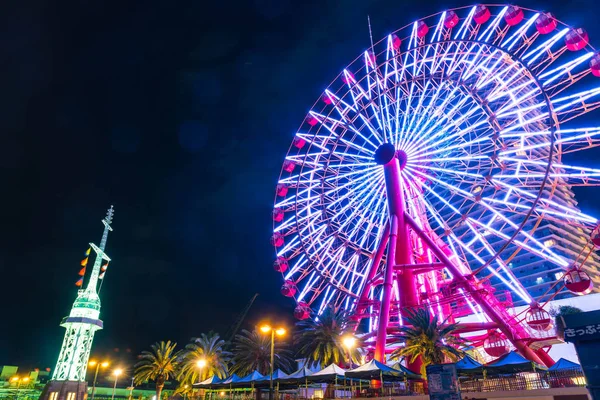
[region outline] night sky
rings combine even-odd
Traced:
[[[255,292],[260,294],[245,323],[252,327],[264,314],[289,320],[294,305],[279,294],[281,277],[272,270],[273,251],[269,243],[274,187],[289,143],[309,108],[339,71],[369,45],[367,15],[371,16],[374,40],[420,17],[469,2],[441,1],[360,0],[126,1],[21,0],[2,4],[0,45],[1,62],[0,87],[0,173],[2,177],[2,226],[0,242],[0,290],[3,307],[0,325],[0,364],[45,368],[54,367],[64,332],[58,325],[75,300],[78,266],[90,241],[98,243],[102,232],[101,220],[112,203],[115,207],[114,231],[109,237],[107,251],[112,260],[101,295],[105,329],[95,334],[94,355],[128,359],[156,341],[171,339],[183,343],[209,329],[225,333]],[[520,5],[552,11],[560,20],[588,29],[592,44],[600,45],[599,7],[594,0],[580,1],[520,1]],[[585,209],[593,206],[590,195],[582,194],[580,205]]]

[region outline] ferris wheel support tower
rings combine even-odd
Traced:
[[[86,372],[95,332],[103,328],[103,322],[99,319],[101,303],[98,292],[98,283],[102,264],[102,260],[111,261],[104,251],[113,218],[114,210],[112,205],[102,222],[105,226],[99,247],[92,243],[89,244],[96,254],[94,265],[86,288],[78,291],[78,295],[68,316],[62,319],[61,326],[66,329],[65,335],[56,366],[53,372],[52,379],[45,387],[39,400],[83,400],[87,394]]]

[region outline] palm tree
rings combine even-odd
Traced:
[[[460,349],[462,342],[458,336],[452,333],[457,329],[457,324],[452,324],[440,323],[438,316],[432,316],[429,310],[422,308],[406,309],[406,325],[400,327],[401,337],[399,342],[402,346],[397,348],[390,356],[392,358],[407,357],[413,363],[420,355],[422,359],[421,375],[425,375],[427,365],[444,363],[446,360],[456,361],[464,355],[464,352]]]
[[[263,375],[267,375],[270,371],[271,335],[262,334],[258,330],[250,331],[244,329],[240,334],[236,335],[233,341],[233,356],[231,372],[243,376],[247,375],[256,370]],[[290,372],[292,364],[292,353],[287,348],[286,343],[276,339],[274,349],[274,369],[281,369],[285,371]]]
[[[295,338],[295,342],[298,349],[298,355],[306,359],[309,366],[317,366],[324,367],[332,363],[339,363],[347,359],[348,350],[343,343],[344,336],[355,334],[348,313],[344,310],[340,308],[327,307],[319,317],[318,320],[314,319],[309,319],[300,321],[296,324],[298,329]],[[357,361],[360,356],[360,350],[361,346],[358,342],[352,351],[351,356],[352,360]]]
[[[192,341],[186,346],[181,358],[181,367],[176,378],[184,385],[190,385],[206,379],[212,376],[216,376],[221,379],[226,377],[228,373],[228,364],[231,358],[231,353],[224,350],[225,343],[216,332],[210,332],[207,334],[202,334],[197,338],[192,338]],[[200,369],[197,364],[199,360],[204,360],[204,366]]]
[[[137,385],[147,381],[155,381],[156,389],[156,399],[160,400],[165,381],[175,376],[179,363],[179,352],[175,351],[177,344],[170,341],[166,342],[162,341],[151,345],[151,351],[143,351],[140,356],[140,360],[135,366],[134,379]]]

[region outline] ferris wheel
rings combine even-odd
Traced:
[[[409,307],[427,307],[443,319],[476,314],[481,322],[472,329],[487,332],[471,339],[493,356],[504,354],[512,346],[530,360],[549,365],[553,363],[547,352],[555,334],[547,332],[551,323],[544,306],[548,301],[569,291],[579,294],[588,293],[599,279],[594,243],[600,244],[597,219],[578,210],[572,187],[600,185],[600,170],[586,166],[579,155],[600,145],[600,127],[594,127],[584,115],[600,106],[600,57],[589,44],[586,31],[561,24],[552,14],[512,6],[480,5],[445,11],[411,23],[371,46],[340,73],[314,105],[294,137],[277,183],[273,214],[274,230],[271,240],[276,250],[275,270],[283,275],[282,295],[295,298],[297,319],[316,317],[329,305],[346,308],[372,334],[375,359],[384,360],[387,334],[402,323],[403,310]],[[529,305],[526,313],[510,313],[513,304]]]

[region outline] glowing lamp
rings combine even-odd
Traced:
[[[350,349],[354,348],[356,345],[356,338],[352,336],[347,336],[342,339],[342,341],[343,345],[347,348]]]

